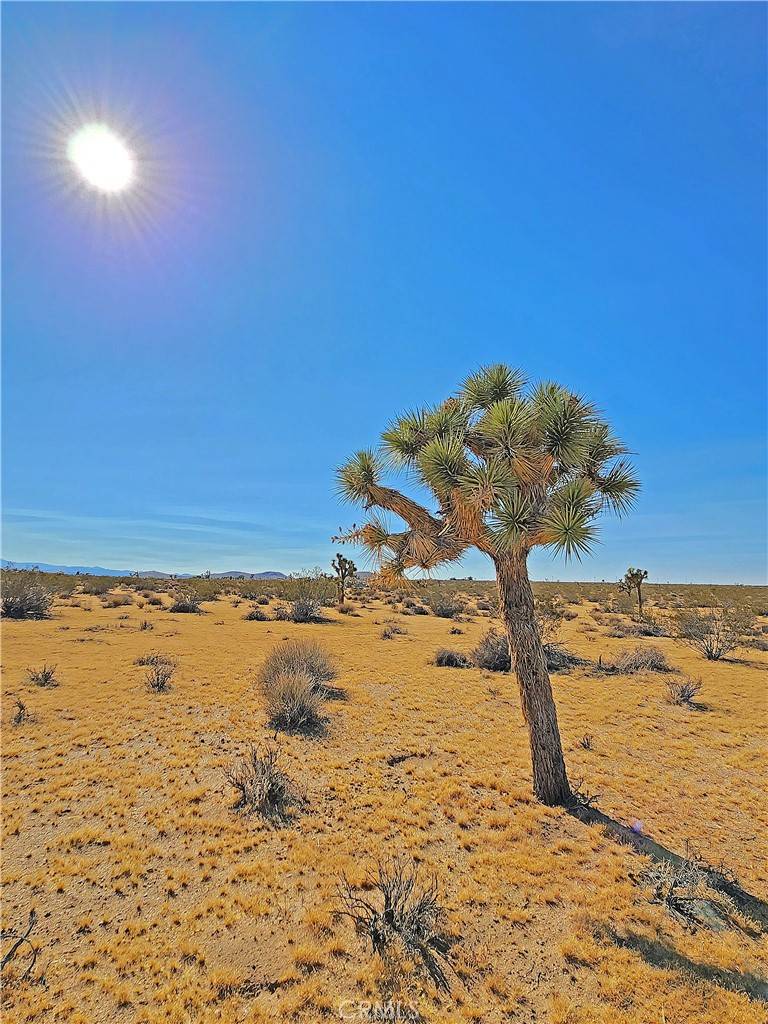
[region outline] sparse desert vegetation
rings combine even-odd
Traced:
[[[763,1021],[768,1003],[766,811],[759,781],[764,780],[766,652],[748,646],[767,622],[768,592],[759,588],[643,587],[645,613],[667,626],[663,635],[612,634],[640,620],[616,584],[534,584],[543,632],[577,660],[552,676],[569,772],[577,792],[573,808],[549,808],[534,801],[525,728],[491,582],[449,581],[386,591],[352,582],[345,593],[346,612],[325,604],[321,622],[279,621],[275,613],[307,592],[303,581],[191,580],[204,615],[173,612],[172,583],[132,579],[57,588],[56,578],[39,577],[51,599],[49,617],[35,621],[4,620],[4,918],[5,934],[23,935],[34,910],[34,969],[20,952],[4,969],[7,1021],[333,1020],[343,1000],[407,1004],[422,1021],[544,1021],[550,1024]],[[678,635],[678,614],[741,607],[739,645],[719,660],[709,660]],[[429,609],[461,603],[461,627]],[[264,611],[264,621],[246,621],[240,600]],[[126,593],[144,602],[143,609],[116,599]],[[60,686],[35,682],[44,669]]]

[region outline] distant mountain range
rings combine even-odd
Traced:
[[[28,569],[38,569],[43,572],[100,576],[110,576],[121,577],[134,575],[137,570],[118,569],[95,566],[70,566],[45,563],[23,562],[14,562],[1,558],[0,563],[5,568]],[[211,578],[271,579],[288,579],[287,575],[277,571],[267,571],[254,573],[238,570],[216,573],[211,573]],[[173,574],[155,570],[139,570],[138,574],[141,578],[164,579],[173,578]],[[183,579],[193,578],[196,574],[184,573],[178,574],[174,578]]]

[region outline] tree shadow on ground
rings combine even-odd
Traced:
[[[652,940],[633,932],[621,935],[609,928],[601,934],[620,947],[629,949],[638,954],[651,966],[664,969],[683,971],[697,978],[746,995],[755,1000],[768,1004],[768,982],[753,974],[736,972],[694,961],[658,940]]]
[[[588,825],[598,824],[603,826],[610,837],[623,845],[629,846],[637,852],[649,856],[655,861],[669,863],[679,868],[691,863],[690,859],[665,848],[654,840],[633,830],[593,807],[576,803],[567,810],[574,817]],[[763,931],[768,930],[768,903],[742,888],[737,881],[722,871],[708,865],[697,864],[710,888],[727,896],[741,914],[750,919]]]

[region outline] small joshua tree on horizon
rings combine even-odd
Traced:
[[[630,596],[635,592],[638,604],[638,618],[642,620],[643,616],[642,583],[648,578],[648,571],[630,567],[626,572],[624,577],[619,583],[619,588]]]
[[[629,464],[621,458],[627,451],[590,403],[555,383],[542,383],[528,391],[523,374],[502,364],[481,369],[466,379],[458,394],[434,408],[420,409],[397,418],[382,434],[380,451],[361,450],[337,471],[341,495],[365,509],[394,513],[407,527],[393,532],[375,511],[364,526],[356,526],[336,540],[362,544],[378,557],[380,581],[386,586],[401,582],[408,568],[427,570],[458,560],[472,546],[491,558],[496,570],[500,613],[506,630],[530,744],[535,795],[545,804],[566,804],[572,799],[542,641],[537,630],[533,595],[527,571],[528,554],[539,545],[574,558],[589,553],[597,535],[593,520],[606,509],[620,515],[630,508],[640,487]],[[437,508],[433,511],[384,483],[386,469],[409,469],[433,493]]]
[[[353,578],[357,572],[357,568],[354,561],[345,557],[342,553],[337,553],[331,564],[336,576],[338,591],[338,597],[339,605],[344,605],[345,601],[345,597],[346,583],[349,578]]]

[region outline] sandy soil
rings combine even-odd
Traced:
[[[161,1022],[372,1019],[364,1004],[392,998],[403,1002],[402,1019],[570,1024],[715,1024],[766,1021],[768,1012],[768,955],[764,940],[748,922],[716,930],[688,927],[650,899],[641,877],[648,860],[563,810],[541,807],[531,800],[527,741],[513,678],[473,669],[442,669],[430,664],[437,647],[471,651],[491,620],[477,616],[450,636],[452,622],[432,616],[406,617],[379,603],[321,625],[242,621],[248,603],[207,602],[204,615],[170,615],[166,608],[104,607],[96,597],[57,602],[52,619],[3,625],[3,926],[18,929],[36,909],[34,980],[19,981],[21,957],[7,968],[5,1022]],[[767,898],[768,808],[765,801],[766,653],[744,650],[733,660],[711,664],[670,638],[630,641],[608,638],[583,602],[562,632],[568,648],[593,660],[639,643],[660,646],[676,669],[703,680],[701,711],[668,704],[665,675],[597,676],[582,667],[553,677],[569,771],[610,818],[641,829],[671,852],[695,849],[713,865],[726,864],[745,891]],[[306,793],[305,808],[284,828],[236,812],[224,772],[254,744],[272,740],[254,676],[270,649],[285,637],[318,638],[338,660],[345,699],[328,701],[325,736],[277,736],[284,769]],[[414,967],[393,991],[383,965],[349,923],[332,916],[340,873],[361,884],[378,857],[403,853],[437,878],[453,944],[450,994],[440,994]],[[170,693],[150,694],[135,658],[154,650],[170,654],[178,663]],[[25,676],[44,662],[55,665],[58,687],[37,688]],[[391,619],[408,631],[385,641],[380,632]],[[28,719],[13,725],[17,699],[26,704]]]

